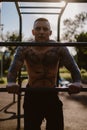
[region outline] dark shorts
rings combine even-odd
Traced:
[[[41,130],[41,125],[44,118],[46,119],[46,130],[64,130],[63,118],[62,103],[59,99],[57,93],[49,91],[30,91],[26,89],[24,100],[24,130]]]

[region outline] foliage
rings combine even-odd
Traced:
[[[87,12],[83,12],[79,14],[74,17],[74,19],[68,19],[64,20],[64,24],[65,28],[64,29],[64,33],[62,39],[62,40],[70,42],[75,42],[73,41],[80,42],[87,42],[87,32],[84,31],[83,28],[87,21]],[[80,69],[82,69],[82,68],[87,70],[87,59],[86,61],[87,55],[87,47],[75,47],[77,54],[77,56],[75,56],[78,66],[79,64]]]
[[[63,24],[64,22],[64,30],[63,28],[64,31],[62,39],[63,40],[71,42],[72,41],[76,41],[75,36],[75,35],[80,34],[82,29],[86,23],[87,21],[87,13],[85,12],[83,12],[81,13],[77,15],[76,14],[74,19],[69,18],[71,19],[68,19],[64,20]]]
[[[9,51],[7,50],[3,53],[2,59],[0,60],[0,68],[1,68],[2,61],[3,61],[3,67],[2,67],[3,70],[2,70],[3,73],[5,73],[5,70],[7,70],[8,69],[11,62],[11,57]],[[1,69],[0,69],[0,73],[1,73]],[[3,60],[1,61],[1,60]]]
[[[7,42],[15,42],[20,41],[20,38],[18,32],[11,32],[13,33],[7,32],[7,34],[6,34],[4,39],[6,43]],[[14,46],[8,46],[8,48],[12,56],[14,54],[15,50],[17,47],[13,45]]]
[[[3,73],[7,70],[8,70],[9,66],[10,66],[11,60],[16,48],[16,46],[12,45],[14,46],[8,46],[8,51],[5,51],[3,55],[3,71],[2,69]],[[16,42],[20,40],[19,34],[16,32],[11,32],[13,33],[8,32],[7,33],[4,37],[4,41],[7,42]],[[1,69],[1,60],[0,62],[0,67]],[[1,71],[2,70],[0,70],[0,71]]]
[[[77,62],[81,70],[82,68],[87,70],[87,59],[86,61],[87,57],[87,47],[76,47],[77,53]],[[76,38],[77,42],[87,42],[87,31],[86,33],[82,32],[81,34],[77,35],[76,34]]]
[[[4,79],[1,78],[0,80],[0,84],[4,84],[4,82],[5,84]]]

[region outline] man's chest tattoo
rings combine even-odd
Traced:
[[[56,49],[52,49],[44,53],[36,53],[31,49],[28,53],[27,51],[26,57],[26,61],[31,65],[36,65],[40,64],[48,66],[51,65],[57,64],[59,56],[58,57],[58,53]]]

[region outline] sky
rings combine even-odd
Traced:
[[[1,14],[1,24],[3,24],[3,33],[4,35],[7,31],[12,32],[18,31],[19,27],[19,20],[16,8],[14,3],[12,2],[4,2],[2,3]],[[52,34],[52,38],[55,38],[57,35],[57,26],[58,16],[56,15],[39,15],[41,14],[36,15],[32,15],[28,14],[29,15],[24,14],[26,15],[22,15],[23,23],[23,34],[25,38],[32,37],[32,33],[31,32],[33,25],[34,20],[39,17],[44,17],[48,18],[51,24],[52,29],[53,33]],[[87,12],[87,3],[69,3],[66,8],[61,18],[60,30],[62,33],[63,29],[63,21],[68,18],[72,18],[73,19],[75,15],[76,15],[82,12]],[[44,4],[42,5],[42,3],[38,3],[39,4],[35,3],[30,3],[30,5],[34,5],[34,6],[36,5],[38,6],[39,5],[43,6]],[[49,6],[49,4],[49,3],[46,3],[45,6]],[[53,6],[53,2],[52,4],[50,4],[50,6]],[[58,4],[54,4],[55,6]],[[34,11],[36,11],[35,9]],[[24,3],[23,4],[24,6]]]

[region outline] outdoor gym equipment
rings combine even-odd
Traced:
[[[19,19],[19,42],[0,42],[0,46],[17,46],[21,45],[22,46],[27,46],[25,45],[29,46],[32,44],[28,42],[22,42],[22,15],[25,14],[29,14],[31,13],[29,12],[25,12],[27,13],[21,12],[20,8],[21,9],[23,9],[27,8],[24,6],[25,7],[20,7],[18,3],[19,2],[37,2],[35,3],[42,2],[57,2],[55,3],[62,1],[60,0],[2,0],[2,2],[14,2],[18,13]],[[40,43],[33,43],[32,46],[36,45],[39,46],[62,46],[60,47],[65,46],[72,46],[87,47],[87,42],[83,43],[79,42],[80,43],[60,43],[60,23],[61,17],[67,5],[67,3],[74,2],[74,3],[77,2],[82,3],[82,2],[86,3],[87,1],[87,0],[65,0],[66,2],[65,6],[60,8],[61,7],[57,7],[56,8],[61,10],[60,11],[59,13],[54,12],[56,13],[44,13],[47,14],[57,15],[57,13],[59,17],[58,18],[58,22],[57,35],[57,39],[58,43],[53,43],[49,44],[51,43],[47,44],[47,43],[41,45]],[[25,90],[25,88],[22,88],[21,83],[21,72],[19,72],[18,79],[18,83],[20,86],[20,94],[18,95],[17,110],[17,116],[16,114],[15,118],[17,118],[17,130],[20,130],[20,118],[24,116],[22,114],[21,116],[20,107],[21,101],[20,103],[21,96],[21,92],[24,92]],[[68,88],[59,88],[58,87],[50,89],[53,91],[64,92],[68,92]],[[7,92],[7,89],[5,88],[0,88],[0,92]],[[87,88],[83,88],[82,87],[81,92],[87,92]],[[46,8],[48,9],[55,8],[55,7],[44,7],[42,6],[41,8],[46,9]],[[38,9],[38,8],[40,9],[40,7],[39,7],[35,6],[37,7],[32,7],[33,8]],[[33,12],[30,14],[35,14],[35,12]],[[43,13],[42,11],[42,13],[40,12],[42,15]],[[31,8],[31,7],[27,7],[28,8]],[[10,119],[14,118],[13,117],[11,118]]]

